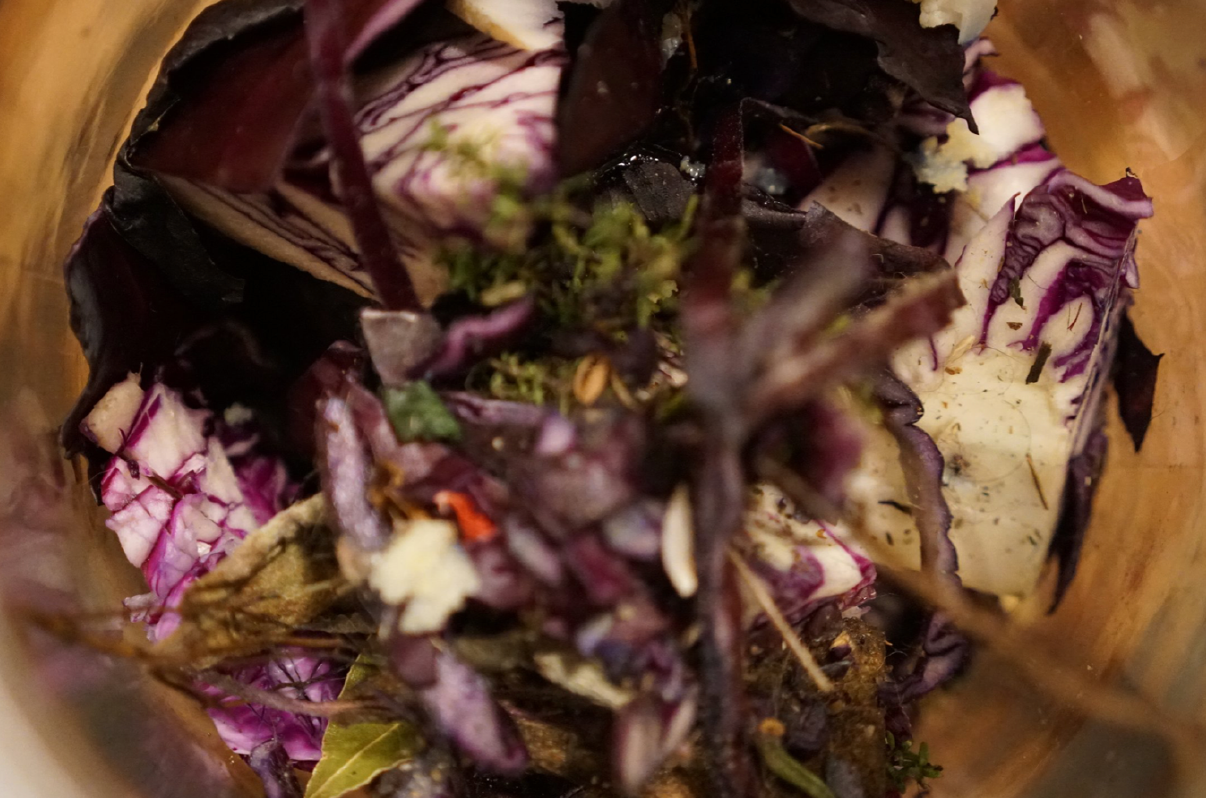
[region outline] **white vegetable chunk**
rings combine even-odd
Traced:
[[[911,0],[921,5],[920,21],[923,27],[935,27],[947,24],[953,25],[959,29],[959,44],[967,44],[979,36],[992,18],[996,8],[996,0]]]

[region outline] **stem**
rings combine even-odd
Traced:
[[[352,93],[348,78],[346,58],[348,48],[344,0],[308,0],[305,7],[305,23],[311,62],[317,81],[317,94],[322,124],[331,148],[337,184],[341,188],[364,268],[372,278],[377,294],[385,308],[397,310],[422,310],[410,276],[400,261],[374,193],[371,179],[354,120]]]
[[[754,794],[754,779],[745,739],[746,708],[742,661],[744,652],[741,603],[733,568],[727,556],[729,544],[741,527],[744,506],[745,488],[737,446],[713,441],[705,457],[694,499],[693,516],[696,520],[696,552],[699,586],[696,608],[700,631],[701,714],[703,743],[707,758],[711,764],[712,798],[746,798]]]

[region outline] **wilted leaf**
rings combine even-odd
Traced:
[[[380,774],[398,767],[414,757],[422,749],[422,741],[414,727],[405,721],[331,723],[323,740],[321,758],[306,789],[305,798],[339,798],[367,785]],[[352,667],[340,696],[341,701],[363,691],[379,671],[362,657]]]
[[[789,0],[791,6],[802,18],[833,30],[847,32],[874,40],[878,49],[878,64],[883,71],[910,87],[935,106],[967,120],[973,132],[977,132],[962,83],[963,53],[958,41],[959,31],[950,24],[928,29],[920,26],[918,6],[891,0]]]
[[[314,620],[333,606],[347,588],[336,560],[333,535],[325,524],[326,506],[322,496],[315,496],[286,509],[250,535],[211,572],[197,580],[184,595],[180,608],[181,627],[161,645],[165,652],[181,651],[202,655],[250,645],[260,646],[275,633],[287,634],[297,626]]]

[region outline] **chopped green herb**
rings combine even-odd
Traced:
[[[1039,380],[1044,369],[1052,352],[1052,348],[1050,344],[1046,342],[1042,342],[1039,346],[1035,360],[1027,376],[1026,381],[1027,384],[1033,384]]]
[[[690,238],[697,202],[693,197],[680,220],[654,230],[631,202],[602,202],[584,206],[581,187],[570,180],[546,196],[526,197],[520,180],[490,172],[499,188],[493,203],[484,246],[477,242],[459,241],[448,244],[437,256],[449,276],[449,288],[484,306],[497,306],[524,296],[532,297],[550,329],[564,330],[620,345],[636,329],[653,329],[668,341],[676,338],[675,317],[680,269],[695,244]],[[572,377],[578,361],[537,352],[502,356],[479,366],[470,377],[470,386],[499,398],[541,404],[556,403],[565,408],[572,399]],[[473,169],[490,169],[488,163],[470,147],[451,141],[444,131],[432,133],[429,146],[451,154],[454,161]],[[764,301],[764,287],[752,288],[749,274],[739,275],[734,292],[755,307]],[[647,386],[625,384],[616,390],[626,396]]]
[[[548,357],[529,359],[514,353],[506,353],[483,364],[470,378],[470,388],[477,386],[497,399],[541,405],[556,404],[563,409],[567,409],[572,394],[573,378],[578,366],[577,361],[562,358]]]
[[[420,380],[398,388],[385,389],[382,397],[390,420],[399,439],[405,442],[417,441],[458,440],[461,435],[460,426],[429,384]]]
[[[940,777],[944,768],[930,762],[928,745],[923,742],[915,753],[912,748],[913,744],[911,740],[897,740],[890,731],[887,735],[887,745],[889,750],[888,775],[890,781],[897,791],[903,792],[910,782],[915,782],[922,788],[926,788],[926,780]]]
[[[1014,277],[1009,282],[1009,294],[1019,307],[1025,309],[1024,301],[1021,290],[1020,278]]]
[[[538,223],[549,225],[550,235],[529,248],[525,239],[508,248],[481,249],[464,242],[446,249],[440,257],[449,274],[451,288],[487,305],[531,293],[543,313],[559,326],[589,329],[613,337],[633,328],[647,327],[673,309],[680,266],[690,251],[689,233],[694,202],[681,222],[654,233],[634,206],[624,203],[601,205],[589,213],[579,208],[565,192],[556,192],[552,197],[529,202],[503,192],[497,197],[490,225],[501,230],[522,226],[518,219],[526,213]],[[488,236],[497,245],[501,236]]]

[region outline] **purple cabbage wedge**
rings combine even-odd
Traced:
[[[958,312],[952,324],[932,339],[904,347],[893,360],[896,372],[919,396],[927,410],[917,426],[933,437],[945,461],[943,489],[954,520],[950,534],[958,551],[959,573],[967,587],[1002,595],[1023,595],[1033,590],[1049,551],[1066,490],[1083,493],[1085,485],[1068,482],[1069,463],[1083,453],[1099,431],[1101,402],[1114,358],[1120,321],[1137,284],[1134,257],[1138,221],[1152,214],[1152,205],[1134,176],[1100,187],[1061,169],[1021,201],[1015,216],[1013,199],[992,218],[966,248],[955,268],[969,304]],[[917,565],[916,519],[897,511],[890,502],[910,503],[890,456],[882,453],[866,461],[861,500],[872,524],[900,564]]]

